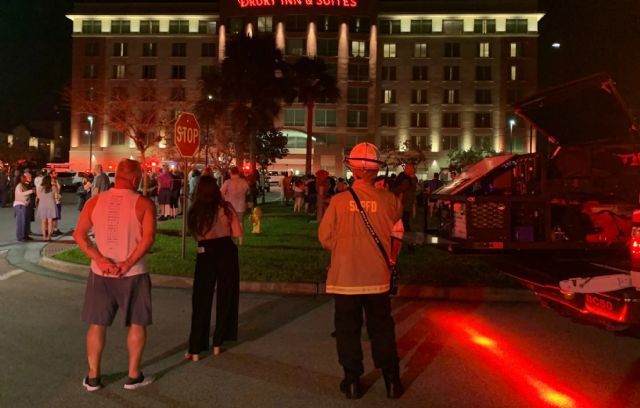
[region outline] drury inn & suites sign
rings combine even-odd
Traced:
[[[261,7],[280,6],[297,6],[320,7],[331,7],[354,8],[358,6],[358,0],[238,0],[238,4],[243,8]]]

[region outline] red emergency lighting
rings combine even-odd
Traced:
[[[250,8],[267,7],[284,6],[313,7],[330,7],[353,8],[358,7],[358,0],[238,0],[238,5],[242,8]]]

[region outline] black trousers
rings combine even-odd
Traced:
[[[189,342],[189,353],[196,354],[209,349],[209,341],[213,295],[217,284],[216,313],[216,319],[213,337],[213,346],[220,346],[225,341],[237,341],[239,304],[239,268],[237,247],[229,236],[212,240],[198,241],[198,247],[204,248],[204,252],[197,255],[192,298],[192,318]]]
[[[360,295],[335,295],[335,316],[336,338],[339,361],[344,370],[346,380],[352,382],[356,380],[364,373],[363,356],[361,341],[361,329],[363,322],[363,310],[366,317],[366,325],[371,344],[373,360],[376,368],[380,368],[385,372],[391,372],[398,369],[399,361],[396,348],[395,327],[391,312],[389,293],[382,294]]]

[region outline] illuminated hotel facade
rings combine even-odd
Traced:
[[[237,33],[271,33],[288,61],[307,56],[323,58],[336,77],[342,98],[334,104],[315,104],[313,169],[324,168],[337,175],[343,173],[342,158],[357,142],[370,141],[380,146],[398,146],[409,139],[426,151],[428,161],[422,171],[435,171],[448,165],[447,153],[452,150],[485,146],[500,151],[526,152],[534,148],[533,135],[513,114],[510,104],[537,91],[537,49],[538,23],[542,16],[535,1],[503,1],[286,0],[221,0],[189,3],[102,3],[78,2],[69,17],[73,22],[73,57],[72,88],[87,90],[98,83],[107,89],[118,88],[134,83],[151,83],[172,95],[178,109],[179,101],[198,98],[200,77],[224,59],[226,41]],[[95,162],[112,165],[122,157],[137,156],[135,148],[123,135],[101,126],[99,117],[91,134],[86,117],[74,113],[72,105],[71,149],[70,158],[72,168],[84,168],[88,163],[90,133]],[[289,137],[290,156],[278,162],[277,169],[304,169],[305,107],[299,103],[284,107],[276,123]],[[171,135],[166,135],[161,148],[171,144]]]

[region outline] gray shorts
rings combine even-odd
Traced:
[[[88,279],[82,315],[82,319],[85,323],[106,326],[111,326],[118,309],[122,310],[125,326],[133,324],[145,326],[152,324],[151,289],[151,281],[148,273],[122,278],[106,278],[91,272]]]

